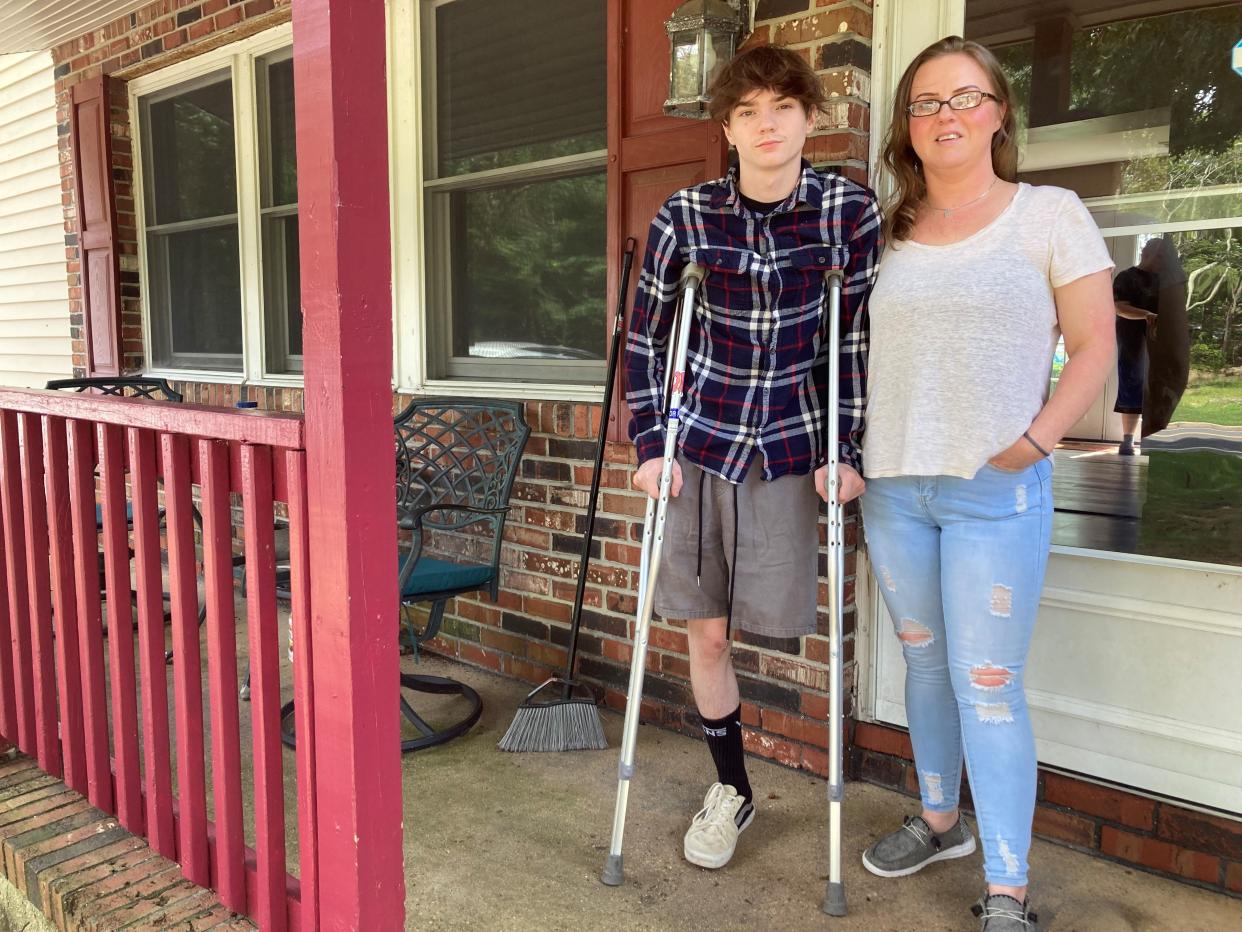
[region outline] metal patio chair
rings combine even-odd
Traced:
[[[50,390],[67,390],[82,393],[89,392],[118,397],[133,397],[180,403],[184,401],[184,396],[176,390],[163,378],[143,377],[85,377],[49,380],[45,387]]]
[[[108,396],[138,398],[179,403],[184,402],[184,396],[173,388],[165,379],[141,377],[85,377],[51,380],[46,383],[45,389],[98,394]],[[103,524],[103,505],[97,502],[95,510],[97,531],[101,531]],[[126,502],[126,522],[132,527],[133,517],[132,502]]]
[[[458,595],[486,591],[494,601],[498,594],[502,537],[512,488],[530,429],[523,418],[521,402],[454,398],[416,399],[394,418],[396,466],[398,588],[402,626],[415,649],[439,634],[447,601]],[[480,717],[483,703],[475,690],[461,682],[441,676],[401,673],[401,714],[419,735],[401,741],[402,753],[439,745],[468,731]],[[432,725],[412,707],[405,691],[464,698],[465,710],[445,726]],[[282,707],[282,740],[293,747],[293,702]],[[416,628],[410,614],[414,606],[430,603],[428,619],[421,631]]]
[[[184,395],[172,387],[166,379],[151,377],[109,377],[105,376],[49,380],[45,385],[45,389],[87,393],[126,398],[138,398],[179,404],[184,402]],[[95,509],[97,534],[103,530],[103,505],[97,502]],[[127,500],[125,512],[127,526],[133,528],[133,504]],[[202,602],[199,607],[198,619],[200,626],[206,618],[206,605]],[[196,507],[191,506],[195,524],[201,529],[201,515]],[[100,574],[102,579],[103,574],[102,561],[104,556],[100,550]],[[159,510],[160,521],[164,521],[165,513],[162,506]],[[166,650],[166,660],[172,662],[172,652]]]

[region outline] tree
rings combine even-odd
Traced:
[[[1072,75],[1071,108],[1082,118],[1107,114],[1124,113],[1168,106],[1171,112],[1170,153],[1175,156],[1194,149],[1219,153],[1232,147],[1242,125],[1242,98],[1230,67],[1230,51],[1238,38],[1239,18],[1236,5],[1182,12],[1091,27],[1075,34],[1071,62]]]
[[[1187,286],[1189,297],[1187,312],[1193,338],[1192,363],[1196,368],[1216,370],[1242,365],[1242,317],[1239,313],[1242,297],[1242,252],[1235,229],[1194,231],[1176,236],[1179,253],[1188,275]]]

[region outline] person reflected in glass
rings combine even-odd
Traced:
[[[1122,417],[1123,437],[1117,453],[1130,457],[1136,453],[1135,436],[1146,437],[1167,427],[1187,385],[1189,360],[1186,277],[1170,237],[1155,237],[1144,243],[1138,264],[1119,272],[1113,283],[1116,320],[1118,390],[1114,410]]]
[[[862,517],[869,555],[907,664],[905,701],[923,807],[863,852],[864,867],[882,877],[905,877],[943,859],[966,856],[976,849],[976,837],[958,811],[963,760],[969,772],[987,890],[975,907],[985,932],[1028,932],[1035,927],[1027,896],[1028,862],[1037,780],[1036,752],[1022,679],[1047,565],[1053,512],[1050,451],[1099,396],[1114,362],[1112,265],[1098,227],[1074,191],[1016,182],[1015,100],[1006,76],[990,50],[954,35],[932,45],[917,56],[898,83],[884,161],[896,189],[885,216],[885,247],[870,304],[871,336],[863,458]],[[1051,398],[1047,390],[1054,350],[1063,334],[1068,359]]]
[[[1143,401],[1141,435],[1146,437],[1165,429],[1169,424],[1188,384],[1190,351],[1187,278],[1172,238],[1165,236],[1150,240],[1144,250],[1144,257],[1151,251],[1150,272],[1156,279],[1156,310],[1158,323],[1148,329],[1146,340],[1148,363],[1147,385]]]
[[[1113,411],[1121,415],[1123,439],[1118,449],[1118,455],[1131,456],[1135,453],[1134,439],[1142,417],[1148,366],[1147,339],[1154,338],[1157,328],[1158,282],[1154,269],[1158,248],[1154,239],[1143,248],[1139,263],[1119,273],[1113,283],[1116,324],[1118,389]]]

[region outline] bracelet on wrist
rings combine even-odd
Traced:
[[[1046,450],[1030,435],[1029,431],[1024,431],[1022,436],[1045,458],[1049,457],[1051,454]]]

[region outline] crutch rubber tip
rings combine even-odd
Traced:
[[[614,886],[620,886],[623,882],[623,855],[608,855],[603,872],[601,876],[601,880],[605,885]]]
[[[827,886],[825,897],[821,907],[822,912],[832,917],[841,917],[847,914],[846,900],[843,883],[830,883]]]

